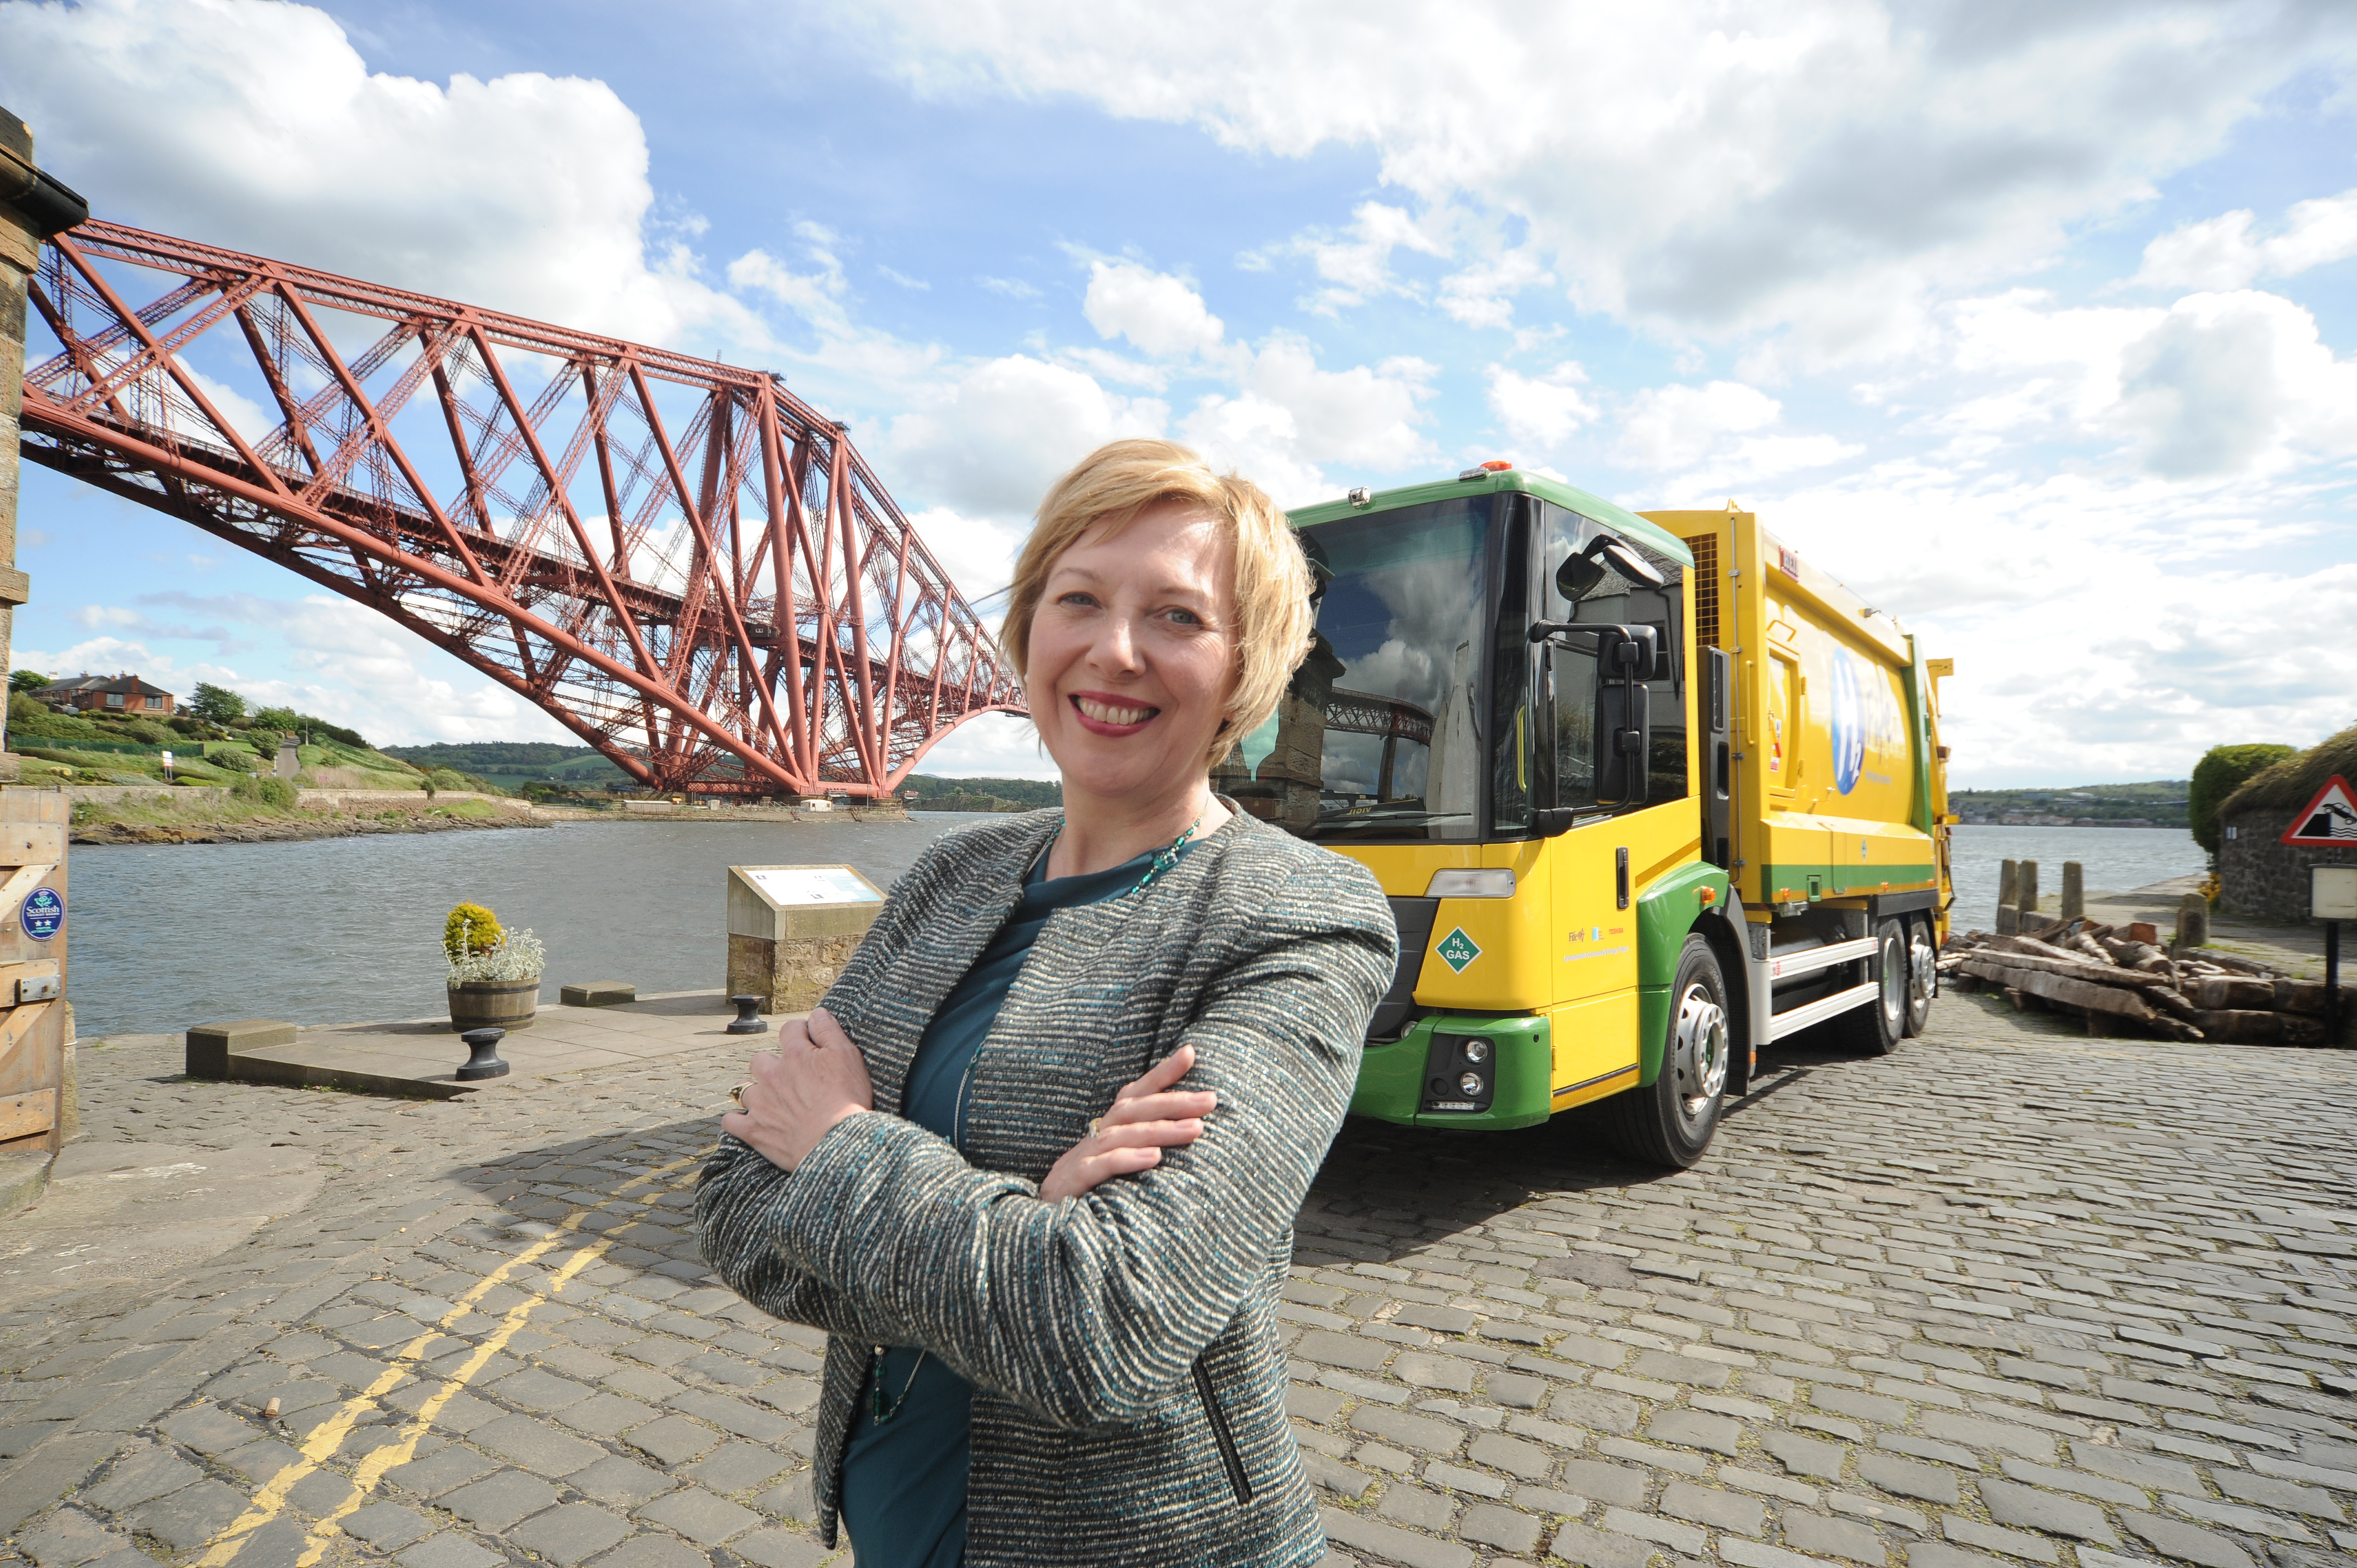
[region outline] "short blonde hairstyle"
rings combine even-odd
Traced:
[[[1145,509],[1165,500],[1189,501],[1213,519],[1232,551],[1236,652],[1233,685],[1205,766],[1214,766],[1275,713],[1294,671],[1309,650],[1311,572],[1287,518],[1262,489],[1234,473],[1220,476],[1193,449],[1165,440],[1134,439],[1112,442],[1091,454],[1056,481],[1044,499],[1016,569],[1000,641],[1019,676],[1027,673],[1028,646],[1036,611],[1055,563],[1092,527],[1109,520],[1115,534]]]

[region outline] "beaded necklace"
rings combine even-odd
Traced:
[[[873,1346],[869,1380],[874,1422],[879,1425],[890,1421],[905,1404],[926,1357],[921,1352],[899,1394],[887,1405],[885,1386],[886,1346]],[[1171,843],[1157,853],[1138,882],[1123,897],[1132,897],[1144,890],[1156,876],[1176,863],[1184,846],[1194,837],[1201,824],[1200,813]],[[1050,853],[1057,839],[1051,839],[1048,849]],[[1060,822],[1056,836],[1060,840],[1062,829]]]

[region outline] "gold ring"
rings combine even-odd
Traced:
[[[1092,1140],[1101,1139],[1102,1135],[1102,1125],[1103,1118],[1091,1118],[1089,1124],[1090,1134]]]
[[[740,1112],[748,1110],[744,1097],[745,1091],[750,1085],[750,1079],[733,1086],[729,1093],[729,1101]]]

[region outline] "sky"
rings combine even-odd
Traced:
[[[2182,778],[2213,743],[2315,740],[2357,721],[2357,15],[2345,1],[1935,0],[1630,5],[873,0],[868,4],[285,4],[278,0],[0,2],[0,101],[32,125],[42,163],[113,220],[782,372],[796,393],[837,419],[970,596],[1000,586],[1047,483],[1103,440],[1139,433],[1183,439],[1294,504],[1442,476],[1490,457],[1550,471],[1634,509],[1739,505],[1957,665],[1943,696],[1956,788]],[[389,622],[173,520],[26,466],[18,551],[35,596],[16,617],[14,663],[55,671],[135,670],[178,692],[207,680],[355,726],[377,743],[572,738],[542,713]],[[994,717],[955,730],[920,765],[929,773],[1053,776],[1024,724]]]

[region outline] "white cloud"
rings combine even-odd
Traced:
[[[1316,231],[1297,241],[1297,248],[1310,256],[1315,271],[1327,285],[1308,302],[1310,308],[1326,313],[1401,289],[1391,275],[1392,252],[1402,248],[1435,256],[1447,256],[1450,248],[1443,236],[1450,220],[1444,214],[1427,224],[1405,209],[1369,199],[1353,209],[1351,226],[1345,238]]]
[[[1011,581],[1017,558],[1029,530],[1018,521],[963,516],[943,506],[913,513],[909,521],[925,545],[969,602],[988,596]],[[995,633],[998,617],[985,618]]]
[[[2062,307],[2043,293],[2019,290],[1960,304],[1950,313],[1957,370],[1996,378],[1999,391],[1959,399],[1927,423],[1955,434],[1954,452],[1990,452],[2005,440],[2048,435],[2125,439],[2148,472],[2182,480],[2278,470],[2301,461],[2357,456],[2357,361],[2334,357],[2309,310],[2276,295],[2248,290],[2190,295],[2168,307]]]
[[[2282,233],[2262,239],[2253,238],[2255,213],[2247,208],[2183,226],[2150,242],[2144,253],[2142,267],[2132,284],[2162,289],[2235,290],[2263,276],[2289,276],[2357,253],[2357,188],[2333,197],[2303,201],[2290,208]]]
[[[44,164],[96,199],[101,214],[311,265],[640,339],[673,342],[702,328],[731,333],[746,325],[726,301],[696,281],[683,249],[650,260],[642,229],[652,203],[645,140],[637,117],[604,82],[519,71],[487,81],[456,75],[445,85],[370,70],[336,22],[322,10],[270,0],[89,0],[85,5],[0,5],[0,63],[8,104],[38,128]]]
[[[1512,326],[1514,295],[1524,288],[1555,281],[1534,251],[1527,247],[1499,252],[1442,280],[1439,302],[1446,314],[1468,327],[1506,328]]]
[[[1257,350],[1242,350],[1231,357],[1230,370],[1239,391],[1204,395],[1186,418],[1179,433],[1220,467],[1232,467],[1288,506],[1331,496],[1339,487],[1327,478],[1326,466],[1340,464],[1368,473],[1387,474],[1437,460],[1437,450],[1421,428],[1426,420],[1421,408],[1438,367],[1408,356],[1332,372],[1318,368],[1311,345],[1297,337],[1277,336]]]
[[[930,292],[932,286],[930,282],[909,275],[888,265],[879,264],[877,268],[879,274],[901,287],[914,291]]]
[[[1092,261],[1091,276],[1082,308],[1084,316],[1102,338],[1125,337],[1143,352],[1158,358],[1210,352],[1220,345],[1225,333],[1222,321],[1210,313],[1198,289],[1182,278],[1156,272],[1135,263]]]
[[[1544,451],[1558,447],[1577,430],[1597,418],[1598,409],[1587,389],[1589,378],[1581,364],[1567,360],[1542,376],[1526,376],[1499,364],[1489,367],[1489,405],[1512,436]]]
[[[1620,460],[1635,468],[1659,473],[1683,472],[1674,489],[1717,490],[1810,467],[1825,466],[1862,453],[1863,447],[1829,435],[1774,434],[1782,416],[1781,403],[1755,389],[1731,381],[1714,381],[1699,387],[1675,384],[1644,390],[1631,399],[1620,422],[1618,449]]]
[[[1052,479],[1094,447],[1117,436],[1161,435],[1168,412],[1158,400],[1108,393],[1092,376],[1022,354],[985,360],[947,386],[931,390],[923,407],[893,419],[877,455],[892,458],[892,472],[907,475],[915,490],[959,515],[1005,519],[1028,516]]]
[[[1468,0],[1441,13],[1410,0],[1339,0],[1282,7],[1226,0],[1176,10],[1138,0],[1034,0],[979,7],[942,0],[897,0],[845,24],[872,30],[881,63],[926,91],[1080,97],[1115,115],[1195,124],[1229,146],[1297,158],[1330,145],[1371,149],[1386,185],[1411,199],[1388,220],[1404,239],[1453,206],[1527,221],[1530,243],[1581,305],[1700,335],[1790,328],[1800,360],[1884,354],[1919,340],[1937,293],[1984,285],[2050,255],[2075,224],[2145,200],[2155,180],[2210,155],[2273,88],[2307,70],[2329,81],[2357,59],[2357,11],[2268,2],[2234,7],[1889,4],[1883,0],[1732,0],[1678,7],[1523,6]],[[1388,285],[1383,233],[1308,242],[1329,288],[1359,297]]]
[[[1028,300],[1040,298],[1043,291],[1026,281],[992,276],[982,276],[974,279],[978,285],[988,291],[1012,298]]]

